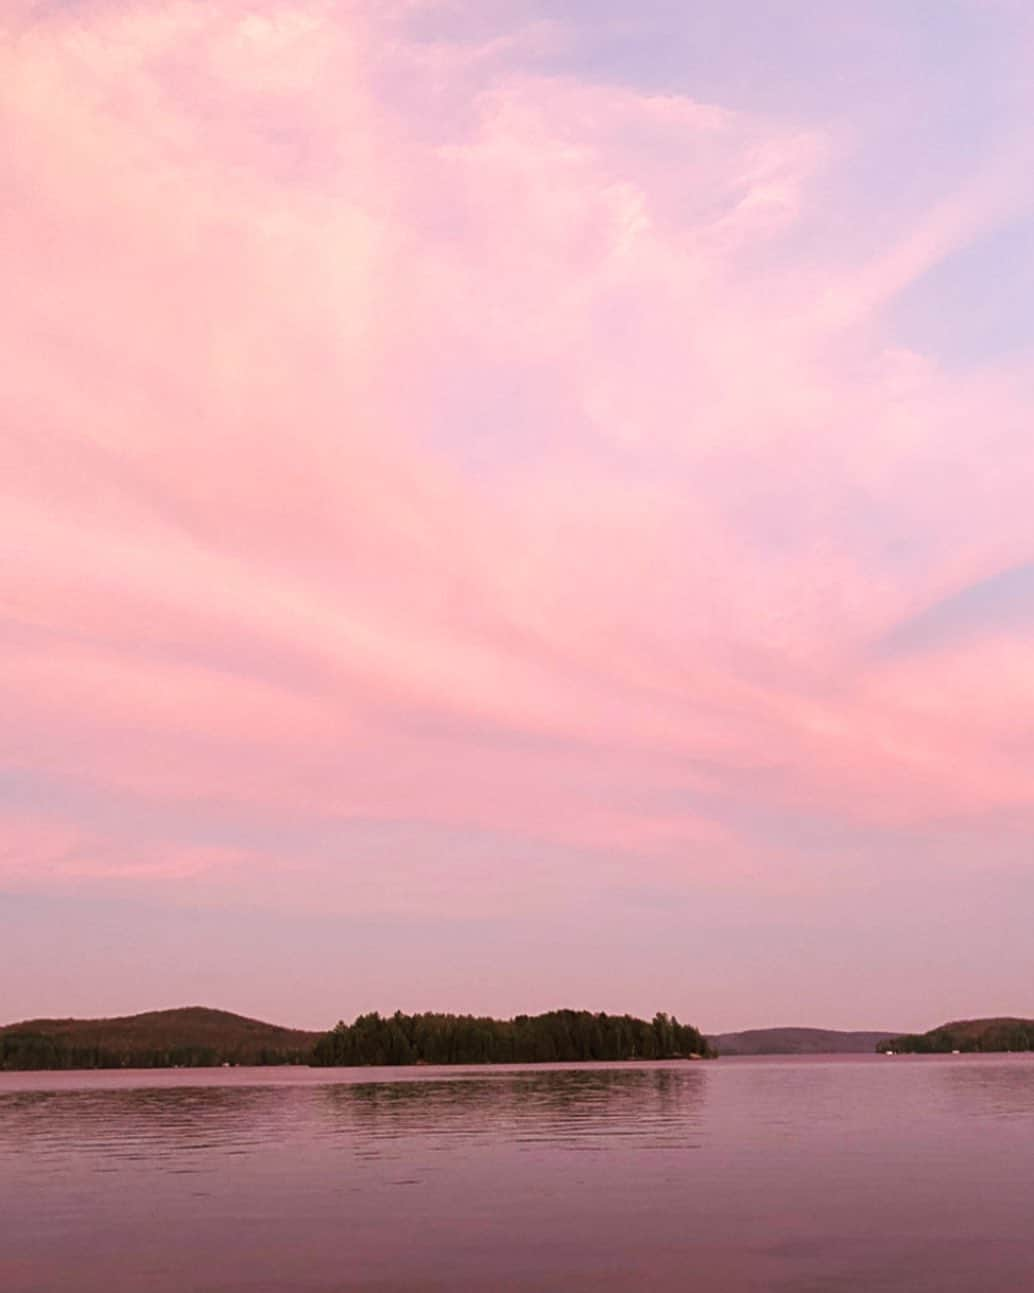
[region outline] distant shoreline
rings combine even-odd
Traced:
[[[507,1019],[434,1013],[381,1015],[374,1011],[322,1033],[290,1029],[215,1009],[195,1006],[108,1019],[35,1019],[0,1027],[0,1071],[55,1071],[289,1066],[348,1067],[562,1063],[713,1058],[714,1050],[698,1030],[661,1011],[649,1021],[631,1016],[565,1009]]]
[[[953,1022],[917,1035],[885,1030],[848,1031],[794,1027],[749,1030],[708,1036],[660,1011],[649,1021],[631,1016],[565,1009],[507,1019],[435,1013],[382,1015],[372,1012],[323,1032],[287,1028],[212,1008],[196,1006],[106,1019],[35,1019],[0,1027],[0,1071],[74,1071],[281,1066],[363,1068],[436,1066],[475,1067],[561,1063],[614,1063],[778,1056],[1024,1052],[1034,1050],[1034,1021],[1009,1017]]]

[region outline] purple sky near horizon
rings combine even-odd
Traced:
[[[373,1007],[515,1013],[566,1005],[644,1013],[663,1007],[711,1032],[773,1024],[922,1029],[953,1015],[1033,1014],[1034,803],[1034,12],[1011,0],[686,3],[552,0],[212,0],[13,0],[0,16],[0,209],[4,225],[0,365],[0,1021],[50,1014],[101,1015],[200,1002],[313,1028]]]

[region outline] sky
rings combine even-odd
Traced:
[[[708,1031],[771,1025],[913,1029],[968,1015],[1034,1014],[1034,311],[1034,11],[1025,0],[162,0],[5,0],[0,33],[0,1022],[41,1015],[109,1015],[197,1002],[310,1028],[373,1009],[529,1012],[560,1006],[676,1015]]]

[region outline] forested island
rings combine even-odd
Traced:
[[[519,1063],[709,1057],[714,1053],[699,1031],[661,1012],[650,1022],[630,1016],[563,1010],[505,1020],[454,1014],[365,1014],[326,1033],[285,1028],[211,1008],[189,1007],[107,1019],[37,1019],[0,1027],[0,1070],[53,1070],[285,1065],[369,1065]]]
[[[877,1050],[897,1054],[974,1053],[1023,1052],[1034,1051],[1034,1020],[1017,1018],[993,1018],[950,1022],[921,1034],[908,1034],[887,1039],[878,1043]]]
[[[559,1009],[535,1016],[520,1015],[508,1020],[472,1016],[429,1013],[383,1017],[376,1013],[361,1015],[350,1025],[342,1022],[314,1045],[312,1063],[319,1065],[369,1065],[523,1063],[711,1057],[712,1049],[698,1030],[661,1011],[649,1022],[632,1016]]]

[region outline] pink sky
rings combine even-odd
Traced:
[[[197,1001],[315,1026],[367,1009],[670,1008],[706,1029],[786,1023],[926,1027],[951,1014],[1034,1013],[1028,914],[1034,893],[1034,326],[1034,93],[1026,6],[953,0],[936,7],[805,3],[789,25],[779,4],[453,2],[13,0],[0,19],[0,203],[5,290],[0,315],[0,932],[1,1015],[113,1013]]]

